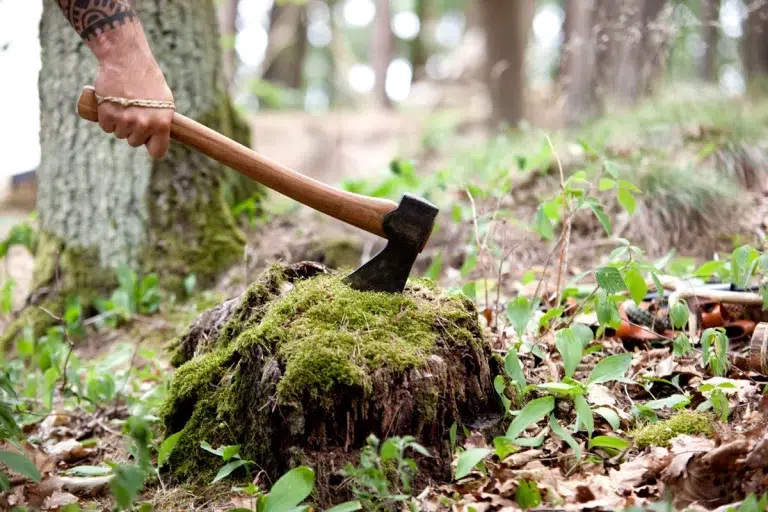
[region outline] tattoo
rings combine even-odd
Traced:
[[[136,14],[131,5],[129,0],[57,0],[60,7],[71,24],[82,39],[88,40],[107,30],[115,28],[119,24],[121,25],[136,19]]]

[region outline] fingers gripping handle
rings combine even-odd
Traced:
[[[381,237],[388,238],[383,229],[384,216],[399,206],[392,201],[364,196],[340,190],[293,171],[269,160],[252,150],[176,112],[171,127],[171,138],[197,150],[244,175],[264,185],[305,205],[337,219]],[[98,103],[93,87],[85,87],[79,99],[77,108],[79,117],[89,121],[98,122]]]

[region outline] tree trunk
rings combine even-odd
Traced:
[[[39,82],[41,105],[41,160],[38,172],[39,179],[38,206],[42,238],[36,255],[33,300],[56,307],[56,301],[74,293],[86,301],[108,293],[115,284],[114,269],[124,263],[144,273],[157,272],[161,284],[177,290],[188,274],[195,273],[200,284],[209,284],[223,270],[240,259],[244,242],[223,196],[231,182],[223,166],[175,142],[163,160],[153,161],[143,148],[133,149],[126,143],[102,132],[98,125],[79,119],[72,105],[84,85],[93,83],[96,60],[65,20],[55,2],[46,2],[41,22],[42,69]],[[222,83],[216,13],[213,0],[167,0],[161,4],[148,0],[134,0],[150,44],[175,96],[178,111],[247,144],[248,130],[237,118]]]
[[[705,47],[705,51],[701,69],[701,78],[706,81],[712,82],[716,82],[718,78],[718,68],[719,16],[721,5],[721,0],[701,0],[700,6],[701,10],[702,36]]]
[[[237,70],[238,60],[235,48],[235,41],[237,33],[236,23],[239,0],[220,0],[218,8],[218,12],[219,28],[221,37],[222,53],[222,70],[224,78],[228,91],[232,94],[235,75]]]
[[[490,437],[499,430],[503,409],[492,383],[503,370],[482,331],[474,303],[419,284],[409,284],[402,294],[379,294],[353,291],[339,282],[342,275],[310,262],[271,267],[240,296],[226,301],[200,315],[173,344],[175,372],[161,414],[168,435],[180,434],[169,463],[174,483],[209,481],[220,467],[218,460],[200,448],[201,443],[240,445],[242,458],[254,461],[272,482],[292,466],[305,464],[316,469],[315,504],[324,508],[350,498],[342,471],[347,461],[356,461],[370,434],[380,438],[410,435],[431,452],[431,462],[421,465],[413,487],[419,491],[429,483],[449,480],[453,454],[446,441],[452,424],[466,425]]]
[[[371,47],[371,65],[374,71],[375,80],[374,91],[375,98],[378,105],[385,108],[391,107],[391,102],[386,91],[386,80],[388,68],[392,59],[394,48],[394,40],[391,28],[391,9],[390,0],[376,0],[376,13],[373,21]]]
[[[577,125],[602,113],[602,103],[597,92],[598,81],[596,64],[597,52],[597,43],[595,27],[595,19],[597,4],[597,0],[568,0],[566,17],[567,39],[562,51],[560,71],[561,75],[561,85],[565,94],[565,121],[568,126]]]
[[[533,0],[521,0],[514,2],[506,0],[480,0],[481,17],[485,32],[486,50],[485,77],[492,104],[492,118],[494,122],[504,122],[514,127],[523,117],[524,113],[524,98],[526,71],[525,58],[528,39],[535,6]]]
[[[597,17],[598,63],[601,94],[611,96],[624,104],[634,104],[643,96],[650,92],[655,79],[663,68],[668,37],[659,19],[667,0],[599,0]]]
[[[427,42],[427,27],[429,26],[432,12],[432,8],[430,0],[416,0],[416,13],[420,22],[420,29],[419,33],[410,43],[410,58],[413,70],[413,80],[414,82],[425,77],[425,68],[428,57]]]
[[[768,4],[764,3],[751,9],[745,22],[743,44],[743,56],[744,68],[747,80],[753,85],[757,82],[763,82],[768,74]]]
[[[304,5],[275,2],[270,12],[270,19],[269,40],[267,54],[269,60],[264,74],[264,78],[282,86],[294,89],[301,89],[303,85],[303,67],[308,45],[306,34],[307,30],[306,9]]]

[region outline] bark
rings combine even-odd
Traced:
[[[159,275],[161,284],[176,288],[189,273],[195,273],[200,283],[210,283],[218,273],[239,259],[244,241],[223,198],[232,183],[231,173],[215,162],[174,142],[165,160],[153,161],[143,148],[137,149],[102,132],[98,125],[80,120],[71,106],[84,85],[92,83],[97,62],[64,19],[55,2],[46,2],[41,22],[42,68],[40,79],[42,158],[38,172],[39,180],[38,205],[42,235],[36,261],[34,285],[38,296],[53,297],[75,292],[82,296],[104,294],[114,285],[114,268],[122,264]],[[169,0],[161,4],[148,0],[136,0],[134,5],[141,18],[147,37],[174,94],[179,112],[246,143],[249,129],[237,119],[223,86],[216,15],[213,1]]]
[[[753,84],[764,81],[768,75],[768,3],[750,5],[750,11],[744,25],[743,52],[744,69],[746,74],[747,80]]]
[[[485,33],[486,49],[485,77],[490,96],[493,111],[492,116],[494,122],[504,122],[514,126],[524,117],[524,98],[526,71],[525,61],[526,51],[535,5],[533,0],[522,0],[515,2],[504,0],[480,0],[480,13]]]
[[[387,108],[391,107],[391,101],[388,96],[386,90],[386,80],[388,68],[393,56],[394,46],[394,38],[391,29],[391,9],[390,0],[376,0],[376,13],[373,21],[370,60],[375,76],[374,94],[377,104],[382,107]]]
[[[303,66],[307,51],[308,45],[306,34],[307,29],[306,6],[292,3],[275,3],[270,12],[270,25],[267,55],[268,62],[263,77],[284,87],[299,89],[303,87]]]
[[[597,18],[597,36],[598,46],[597,59],[600,95],[609,95],[624,104],[633,104],[651,91],[656,78],[660,75],[666,59],[667,35],[659,20],[667,0],[646,0],[639,2],[632,0],[599,0]]]
[[[413,81],[424,78],[425,74],[425,68],[428,57],[427,42],[427,28],[430,23],[432,6],[430,0],[416,0],[416,13],[420,21],[420,31],[417,37],[410,42],[410,58],[413,70]]]
[[[702,37],[705,47],[704,57],[701,69],[701,78],[706,81],[716,82],[718,78],[718,47],[720,31],[719,30],[719,16],[721,5],[721,0],[701,0],[701,11]]]
[[[229,92],[232,93],[235,75],[237,70],[238,60],[234,45],[237,32],[236,22],[239,0],[220,0],[218,10],[219,28],[221,37],[222,53],[222,72]]]
[[[560,83],[565,95],[565,121],[567,125],[578,125],[590,118],[598,116],[602,111],[602,103],[599,99],[597,88],[598,84],[596,62],[598,52],[595,25],[597,4],[597,0],[568,0],[566,16],[566,29],[567,39],[562,51],[560,72],[561,76]]]

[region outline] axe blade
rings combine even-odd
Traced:
[[[352,273],[344,278],[344,282],[356,290],[398,293],[403,291],[415,261],[431,234],[439,209],[427,200],[410,194],[405,194],[397,208],[384,217],[383,229],[387,236],[388,243],[383,250]]]

